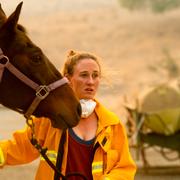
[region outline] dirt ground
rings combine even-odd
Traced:
[[[38,0],[24,1],[24,2],[20,18],[19,23],[25,26],[31,39],[41,48],[58,69],[61,69],[64,60],[68,50],[73,49],[93,52],[102,58],[103,70],[103,79],[97,98],[118,115],[124,123],[126,120],[126,115],[123,106],[123,99],[126,94],[129,97],[135,97],[145,89],[167,81],[169,73],[163,70],[164,64],[167,59],[167,53],[175,62],[178,68],[180,65],[180,53],[179,49],[180,45],[180,25],[179,21],[180,17],[180,10],[175,10],[160,14],[153,14],[149,11],[135,12],[130,12],[120,6],[117,0]],[[0,171],[0,180],[12,180],[23,179],[30,180],[34,179],[35,171],[39,160],[30,164],[13,167],[7,167]],[[0,121],[0,140],[11,137],[11,132],[24,126],[24,118],[15,113],[3,109]],[[135,179],[139,180],[143,179],[148,180],[162,180],[160,179],[173,180],[180,179],[180,173],[174,172],[169,173],[167,170],[163,170],[147,174],[139,170]],[[148,156],[153,165],[171,165],[178,164],[180,161],[171,163],[166,161],[153,151],[149,151]],[[10,15],[20,0],[15,0],[9,1],[5,0],[1,0],[1,4],[7,15]]]

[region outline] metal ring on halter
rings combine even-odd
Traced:
[[[3,55],[1,55],[0,58],[0,62],[4,67],[8,65],[7,64],[9,63],[9,58],[7,56]],[[5,61],[7,62],[3,62],[3,59],[7,60]]]
[[[36,96],[40,98],[38,99],[42,99],[41,100],[47,97],[50,91],[50,88],[48,86],[44,85],[40,85],[36,91]]]
[[[8,66],[9,62],[9,58],[3,54],[0,54],[0,82],[1,82],[4,70],[5,67]],[[5,61],[4,62],[4,60],[5,60]]]

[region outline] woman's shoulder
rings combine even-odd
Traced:
[[[121,120],[119,118],[115,113],[111,111],[103,105],[101,103],[97,102],[97,105],[95,110],[99,120],[103,122],[101,123],[108,125],[106,126],[112,125],[121,124]]]

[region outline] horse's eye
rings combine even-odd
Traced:
[[[28,48],[33,48],[33,44],[32,44],[28,42],[27,44],[26,44]]]
[[[41,64],[42,62],[42,57],[39,55],[35,55],[31,57],[32,63],[33,63],[37,65]]]

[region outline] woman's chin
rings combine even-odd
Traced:
[[[82,95],[81,94],[80,99],[94,99],[95,95],[94,93],[86,93]]]

